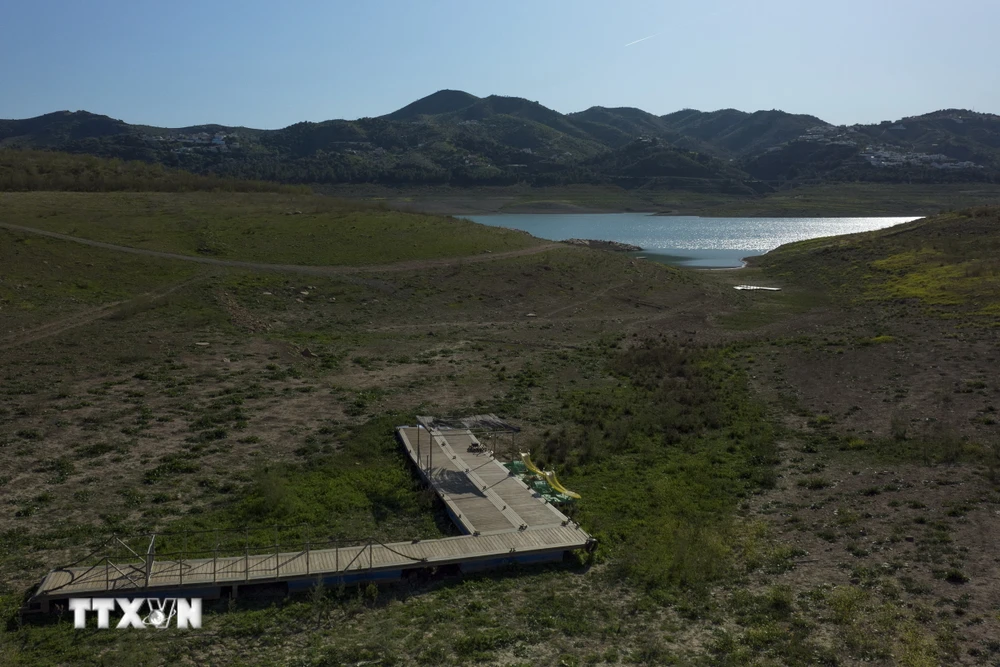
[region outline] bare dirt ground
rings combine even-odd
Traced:
[[[982,467],[968,464],[921,465],[896,461],[881,461],[832,448],[806,446],[786,444],[776,490],[759,496],[747,506],[747,515],[763,522],[781,543],[793,547],[799,555],[794,569],[774,575],[752,578],[754,590],[788,590],[798,599],[802,615],[828,624],[827,629],[840,636],[817,642],[832,648],[838,664],[950,664],[977,665],[994,664],[1000,648],[996,640],[998,628],[997,606],[1000,538],[1000,494],[995,480]],[[830,606],[820,614],[812,601],[824,599]]]
[[[930,431],[944,429],[965,440],[989,442],[1000,436],[993,415],[1000,400],[1000,387],[992,370],[1000,355],[1000,338],[996,330],[956,328],[951,322],[930,320],[885,319],[876,323],[867,317],[853,322],[841,320],[821,328],[802,329],[806,337],[763,353],[758,359],[758,380],[798,403],[808,415],[822,415],[827,424],[836,424],[838,432],[862,438],[887,438],[896,435],[917,437]],[[799,425],[805,425],[806,417],[798,418]]]
[[[376,186],[335,186],[329,189],[330,194],[341,197],[383,201],[394,209],[408,211],[445,215],[487,215],[509,213],[613,213],[625,211],[641,211],[654,212],[662,210],[662,206],[648,200],[640,193],[634,193],[615,187],[571,186],[567,187],[536,187],[525,186],[466,188],[436,187],[411,189]]]
[[[445,215],[481,215],[526,214],[620,213],[624,207],[630,212],[658,212],[659,208],[653,204],[639,205],[635,208],[614,204],[604,205],[594,204],[590,205],[568,201],[530,202],[519,201],[518,197],[498,197],[489,198],[457,197],[446,199],[390,199],[389,204],[396,209],[415,212]]]

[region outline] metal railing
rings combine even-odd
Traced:
[[[234,583],[328,574],[332,575],[371,570],[377,566],[376,550],[385,551],[415,563],[426,562],[428,558],[407,554],[375,538],[355,540],[333,539],[307,540],[285,543],[276,540],[270,544],[251,543],[248,530],[244,530],[242,554],[231,553],[237,549],[220,547],[218,535],[240,531],[192,531],[185,533],[156,533],[124,538],[114,535],[86,557],[53,571],[70,573],[70,579],[58,586],[41,591],[48,594],[67,587],[103,585],[104,591],[201,584]],[[181,536],[186,544],[189,536],[214,533],[216,537],[214,547],[158,551],[158,543]],[[143,555],[128,542],[148,538],[149,542]]]

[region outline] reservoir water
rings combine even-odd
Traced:
[[[632,254],[646,257],[653,261],[704,268],[740,267],[743,258],[763,254],[784,244],[806,239],[876,230],[917,219],[913,217],[799,218],[714,218],[687,216],[657,216],[644,213],[622,213],[618,214],[506,214],[463,217],[482,224],[520,229],[540,238],[559,241],[572,238],[595,239],[626,243],[642,247],[644,251]]]

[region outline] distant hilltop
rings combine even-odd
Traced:
[[[566,115],[524,98],[501,96],[478,97],[462,91],[444,89],[378,118],[298,123],[276,131],[208,124],[177,129],[137,125],[83,111],[61,111],[23,120],[0,120],[0,147],[52,150],[157,163],[201,174],[298,184],[376,183],[401,186],[444,185],[448,186],[608,184],[631,188],[650,186],[744,195],[760,194],[789,186],[830,182],[996,182],[1000,174],[1000,116],[952,109],[869,125],[835,126],[817,117],[775,110],[750,112],[729,109],[707,112],[687,109],[660,116],[629,107],[595,107]]]

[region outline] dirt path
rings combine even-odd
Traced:
[[[78,312],[66,317],[51,321],[39,326],[14,333],[0,339],[0,349],[7,349],[53,336],[75,328],[89,324],[112,315],[122,306],[140,300],[157,301],[182,288],[203,280],[209,277],[212,273],[197,276],[168,287],[139,295],[130,299],[110,303]]]
[[[551,318],[558,313],[573,308],[579,309],[586,304],[594,301],[604,296],[609,292],[625,286],[632,282],[632,280],[609,286],[602,290],[600,290],[589,297],[583,299],[555,309],[546,314],[545,318]]]
[[[193,262],[207,265],[265,271],[308,274],[313,275],[340,275],[360,273],[375,273],[409,271],[491,261],[530,255],[568,246],[560,243],[547,243],[519,250],[494,253],[487,252],[479,255],[408,261],[381,265],[351,266],[319,266],[284,264],[276,264],[209,258],[123,246],[7,223],[0,223],[0,228],[59,239],[105,249],[160,258]]]

